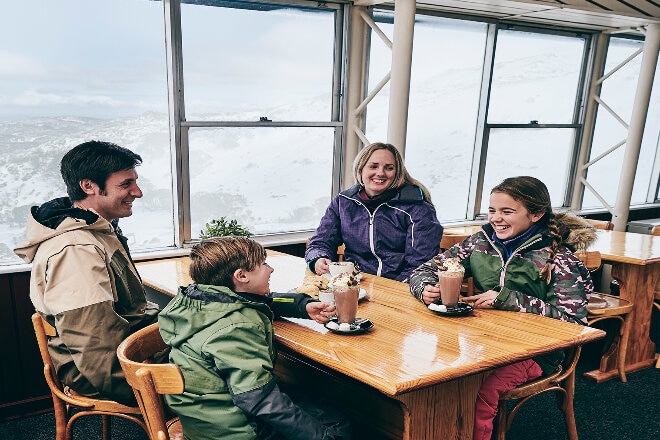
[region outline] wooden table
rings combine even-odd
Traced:
[[[619,281],[620,296],[633,302],[633,310],[628,316],[630,323],[630,330],[625,370],[631,372],[655,365],[655,345],[650,338],[650,326],[653,309],[655,287],[660,281],[660,237],[644,234],[602,230],[597,230],[597,241],[588,249],[600,251],[603,263],[612,264],[612,277]],[[603,355],[599,369],[584,374],[599,382],[618,376],[616,361],[616,348]]]
[[[287,321],[278,321],[274,323],[280,356],[276,371],[284,382],[303,386],[307,389],[320,390],[352,418],[389,438],[420,439],[471,439],[476,395],[487,371],[499,366],[571,346],[583,344],[604,337],[603,331],[535,315],[484,309],[475,310],[469,317],[445,317],[436,315],[411,295],[407,284],[364,273],[361,285],[367,292],[367,299],[360,302],[358,316],[371,319],[375,326],[369,333],[349,336],[322,332]],[[187,284],[187,257],[172,260],[139,263],[138,268],[144,283],[172,295],[179,284]],[[271,284],[272,290],[287,290],[300,284],[305,270],[303,259],[270,252],[267,260],[275,269],[273,277],[280,271],[280,278]],[[288,282],[277,289],[275,284]]]

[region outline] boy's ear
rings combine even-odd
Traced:
[[[249,279],[245,270],[240,268],[234,271],[233,276],[234,285],[237,287],[241,285],[243,285],[249,282]],[[239,289],[235,289],[236,291]]]

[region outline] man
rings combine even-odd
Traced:
[[[132,203],[143,195],[137,183],[138,176],[135,169],[142,161],[141,157],[127,149],[108,142],[90,141],[77,146],[65,154],[61,161],[60,169],[69,197],[58,198],[31,209],[27,227],[27,242],[18,246],[13,252],[31,264],[30,298],[36,309],[57,331],[57,336],[49,339],[49,351],[61,382],[83,395],[114,400],[124,403],[134,403],[133,390],[126,382],[115,352],[121,341],[137,330],[156,321],[158,310],[156,305],[147,301],[142,283],[129,253],[127,242],[118,226],[118,219],[132,215]]]

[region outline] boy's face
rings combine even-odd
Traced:
[[[246,276],[249,281],[245,287],[247,292],[255,294],[266,295],[270,293],[270,289],[269,282],[270,276],[274,269],[264,260],[261,264],[257,265],[252,271],[246,272]]]

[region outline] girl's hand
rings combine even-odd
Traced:
[[[436,301],[440,298],[440,289],[438,285],[428,284],[423,289],[421,297],[423,302],[428,305]]]
[[[310,318],[317,322],[321,324],[327,323],[330,319],[336,315],[336,307],[332,304],[321,302],[308,302],[306,306],[306,310]]]
[[[479,308],[492,307],[495,300],[499,294],[499,292],[492,290],[487,291],[476,295],[463,297],[463,301],[468,302],[474,302],[473,307]]]
[[[321,275],[325,273],[329,273],[329,264],[331,260],[327,258],[319,258],[315,263],[315,271],[316,275]]]

